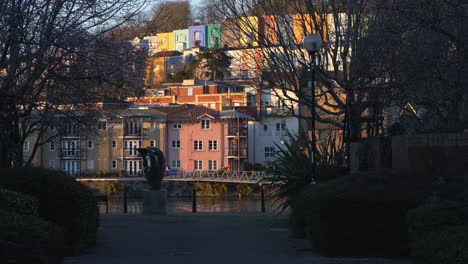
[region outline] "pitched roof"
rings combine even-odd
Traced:
[[[198,122],[199,120],[198,118],[204,115],[208,115],[212,116],[215,120],[219,120],[219,112],[215,110],[203,106],[189,105],[183,105],[180,107],[178,107],[178,110],[170,109],[160,110],[158,107],[158,110],[163,111],[167,110],[168,120],[170,122]]]

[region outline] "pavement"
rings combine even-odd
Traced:
[[[80,256],[66,257],[64,264],[153,264],[157,263],[180,264],[198,263],[209,264],[247,264],[251,263],[260,264],[264,263],[273,264],[280,263],[297,264],[411,264],[409,260],[369,259],[341,258],[327,258],[318,256],[311,251],[308,241],[289,238],[287,228],[287,219],[283,216],[278,216],[267,214],[192,214],[188,213],[163,216],[148,216],[129,214],[116,214],[102,215],[97,246]]]

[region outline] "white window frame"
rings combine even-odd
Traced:
[[[171,145],[172,149],[180,149],[180,140],[172,140]]]
[[[217,151],[218,149],[218,141],[216,140],[209,140],[208,143],[208,150],[211,151]]]
[[[150,147],[155,147],[156,145],[156,141],[154,140],[150,140]]]
[[[112,146],[112,149],[117,149],[117,141],[116,140],[112,140],[112,144],[111,142]]]
[[[172,160],[172,168],[180,168],[180,163],[181,165],[180,161],[181,160]]]
[[[194,140],[194,151],[203,151],[203,140]]]
[[[217,160],[209,160],[208,163],[208,170],[212,171],[217,170],[218,170],[218,164]]]
[[[173,124],[173,129],[181,129],[181,124],[179,123],[175,124]]]
[[[29,140],[26,140],[23,144],[23,151],[25,152],[29,152]]]
[[[117,169],[118,165],[118,161],[116,160],[112,160],[111,163],[111,168],[113,169]]]
[[[194,170],[197,171],[202,171],[203,169],[203,160],[194,160]]]
[[[200,121],[201,127],[201,129],[204,130],[210,130],[211,128],[211,120],[209,119],[203,119]]]
[[[51,141],[50,143],[49,141],[49,151],[55,151],[56,147],[55,149],[55,142]]]
[[[94,147],[94,142],[92,140],[88,140],[87,143],[87,148],[89,149],[93,149]]]
[[[265,147],[264,150],[264,157],[267,158],[274,158],[275,154],[275,147]]]

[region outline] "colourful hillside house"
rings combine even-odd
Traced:
[[[189,40],[189,48],[200,47],[206,47],[206,26],[204,25],[199,25],[197,26],[191,26],[188,28]]]
[[[221,22],[221,44],[223,47],[226,46],[231,48],[235,48],[239,47],[240,43],[239,42],[239,38],[238,29],[236,25],[238,20],[232,19],[226,19]]]
[[[259,18],[255,16],[251,16],[247,17],[242,17],[239,21],[239,25],[241,33],[240,36],[240,45],[243,47],[254,47],[258,46],[258,40],[262,41],[262,40],[258,38],[259,34],[262,30],[263,29],[259,27]]]
[[[207,31],[206,33],[207,39],[206,38],[207,48],[220,48],[221,46],[221,25],[219,24],[209,24],[205,26]]]
[[[172,32],[169,32],[165,33],[161,33],[157,34],[158,44],[157,50],[158,52],[163,51],[170,51],[175,50],[174,39],[174,33]]]
[[[314,18],[311,14],[295,14],[294,17],[294,40],[296,44],[302,44],[304,36],[311,34],[320,34],[325,42],[328,38],[328,29],[329,21],[330,17],[326,14],[322,15],[316,14]],[[317,27],[322,29],[317,31]]]
[[[175,30],[173,31],[174,35],[174,38],[175,50],[180,51],[184,51],[182,50],[188,49],[189,46],[188,29],[183,29],[179,30]]]

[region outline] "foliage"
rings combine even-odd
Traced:
[[[64,250],[63,246],[64,242],[63,230],[54,224],[32,215],[22,215],[0,209],[0,254],[4,263],[61,263],[63,258]]]
[[[53,222],[65,230],[67,238],[66,245],[69,253],[77,253],[87,247],[94,245],[96,240],[97,227],[99,223],[99,215],[96,200],[89,189],[72,178],[59,172],[41,169],[24,168],[24,169],[1,169],[0,185],[1,187],[35,196],[39,203],[39,216],[45,220]]]
[[[64,119],[71,122],[87,122],[94,112],[95,104],[105,98],[115,98],[125,95],[130,95],[141,87],[141,79],[137,70],[141,66],[143,61],[128,42],[115,42],[106,36],[108,30],[131,18],[142,5],[141,0],[114,0],[112,4],[105,0],[81,1],[75,0],[67,1],[61,0],[57,1],[13,0],[0,3],[0,71],[0,162],[0,167],[21,167],[30,164],[39,146],[48,142],[57,136]],[[23,150],[23,142],[30,141],[29,157],[24,161]],[[79,104],[80,111],[76,111],[77,107],[71,107]]]
[[[459,264],[463,264],[468,263],[468,224],[455,226],[449,226],[433,232],[419,240],[415,241],[412,245],[412,250],[413,262],[416,264],[438,264],[442,263]]]
[[[317,144],[317,153],[316,157],[317,161],[317,166],[322,167],[341,167],[344,165],[345,157],[345,151],[343,143],[339,138],[339,134],[337,130],[333,130],[329,129],[327,135],[324,140],[319,141]]]
[[[468,260],[468,209],[466,201],[454,201],[433,199],[438,197],[432,197],[432,200],[428,203],[409,211],[408,216],[408,222],[411,241],[411,251],[413,259],[416,264],[449,263],[466,263]]]
[[[300,208],[304,210],[307,220],[308,234],[312,245],[320,254],[330,256],[395,256],[408,254],[409,249],[408,242],[408,231],[406,221],[406,215],[408,210],[417,206],[430,194],[430,186],[404,173],[391,171],[381,171],[370,173],[344,176],[336,179],[311,186],[306,190],[301,200]]]
[[[124,188],[124,184],[121,182],[107,182],[104,188],[107,195],[114,195],[121,192]]]
[[[208,49],[204,51],[197,53],[197,58],[201,67],[205,70],[204,77],[213,80],[222,80],[229,74],[228,69],[231,64],[232,57],[226,53],[226,49],[222,48],[217,48],[215,49]]]
[[[271,170],[268,171],[270,176],[266,180],[279,187],[267,197],[274,200],[278,205],[276,209],[280,212],[284,211],[289,206],[294,207],[294,202],[304,189],[307,186],[312,182],[312,163],[308,153],[311,153],[311,147],[305,134],[301,133],[297,136],[292,135],[288,130],[285,140],[284,139],[282,145],[276,144],[278,150],[275,154],[276,159]]]
[[[39,207],[37,199],[32,196],[0,188],[0,209],[1,209],[18,214],[28,215],[32,215],[37,216],[38,214],[38,207]]]
[[[252,164],[248,162],[247,161],[244,165],[244,170],[247,171],[264,171],[265,169],[265,168],[262,164],[258,163]]]

